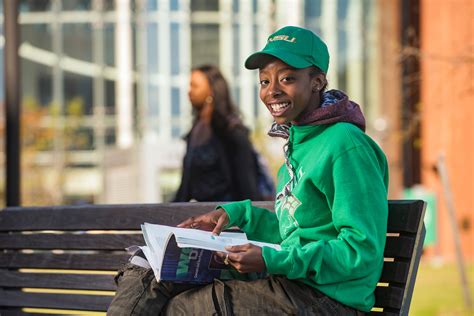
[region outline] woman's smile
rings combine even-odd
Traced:
[[[276,117],[284,115],[286,111],[290,108],[291,102],[287,101],[288,102],[269,103],[267,104],[267,108],[269,109],[272,116]]]

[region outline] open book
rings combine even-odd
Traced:
[[[177,282],[196,283],[208,283],[215,279],[255,279],[263,276],[259,274],[241,274],[234,270],[229,266],[224,264],[223,260],[215,254],[215,251],[227,252],[224,246],[251,243],[261,247],[265,246],[280,250],[280,245],[248,240],[245,233],[223,232],[218,236],[213,235],[209,232],[200,230],[167,226],[146,223],[141,226],[146,245],[141,247],[154,272],[155,276],[158,281],[165,280]]]

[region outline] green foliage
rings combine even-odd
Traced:
[[[84,128],[85,115],[85,108],[84,99],[79,96],[71,99],[63,106],[56,102],[48,104],[40,104],[38,100],[30,96],[24,96],[22,102],[21,120],[22,180],[22,205],[44,205],[61,203],[64,172],[67,150],[89,150],[93,145],[93,137],[91,137],[90,129]],[[44,157],[61,158],[52,162]],[[48,151],[48,155],[43,154]]]
[[[23,98],[21,118],[21,129],[22,145],[23,149],[27,154],[38,151],[50,150],[53,146],[54,138],[54,129],[43,122],[47,116],[50,110],[49,107],[41,106],[36,99],[27,96]]]
[[[84,101],[82,97],[74,97],[67,103],[66,107],[66,111],[67,115],[74,117],[82,117],[84,113]]]
[[[61,108],[59,103],[55,102],[51,102],[49,106],[48,105],[49,110],[49,114],[53,117],[59,117],[61,113]]]

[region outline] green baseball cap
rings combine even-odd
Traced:
[[[287,26],[278,30],[269,36],[266,45],[262,50],[251,55],[245,60],[245,67],[248,69],[257,69],[263,67],[267,59],[268,55],[274,56],[289,65],[295,68],[305,68],[314,65],[327,74],[329,63],[329,53],[326,44],[315,34],[311,31],[300,27],[291,26]]]

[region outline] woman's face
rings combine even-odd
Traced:
[[[318,107],[320,102],[319,91],[322,88],[319,75],[311,76],[312,68],[295,69],[277,58],[272,58],[264,67],[259,70],[260,86],[260,98],[278,124],[288,123],[296,120],[305,112],[310,111]]]
[[[188,93],[189,99],[191,103],[194,108],[198,109],[202,108],[203,105],[208,97],[213,95],[207,78],[205,74],[200,71],[196,70],[191,73],[190,85]]]

